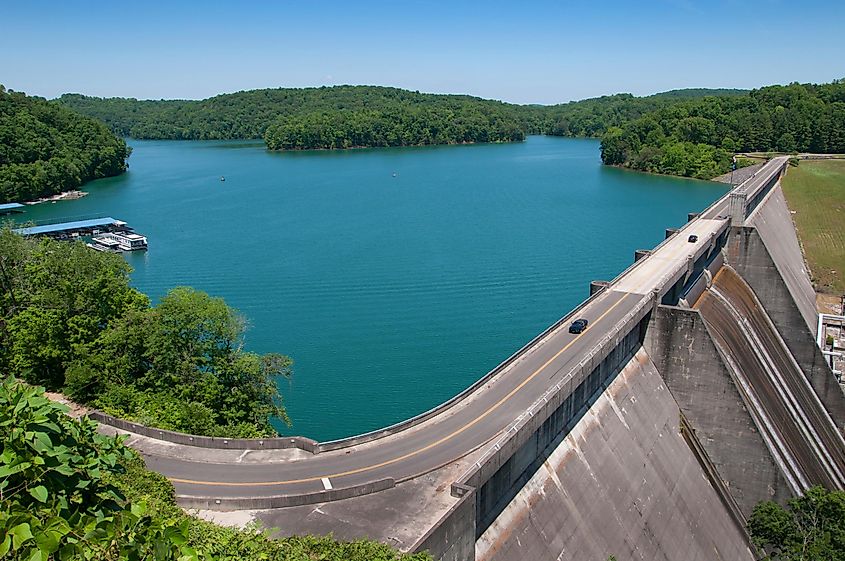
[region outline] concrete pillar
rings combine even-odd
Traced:
[[[688,213],[688,217],[687,221],[689,222],[700,216],[700,213],[698,212],[690,212],[692,213]]]
[[[636,250],[635,249],[634,258],[634,262],[636,262],[645,257],[646,257],[651,254],[651,250],[647,250],[640,249]]]
[[[607,281],[595,280],[590,282],[590,297],[604,290],[611,284]]]
[[[743,226],[746,218],[746,193],[731,192],[729,200],[730,206],[731,226]]]
[[[667,239],[679,231],[679,229],[675,228],[667,228],[665,231],[665,239]]]
[[[755,423],[699,312],[675,307],[660,306],[652,313],[644,343],[645,348],[716,469],[721,479],[727,483],[729,492],[747,517],[760,500],[784,501],[791,496],[791,492],[777,464],[759,433]]]

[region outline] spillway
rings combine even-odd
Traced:
[[[725,266],[716,275],[711,286],[695,304],[727,365],[760,432],[794,493],[799,493],[816,483],[832,489],[845,487],[845,444],[840,433],[824,408],[751,288],[731,267]]]

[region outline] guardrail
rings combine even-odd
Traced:
[[[181,507],[191,509],[208,509],[212,510],[233,509],[261,509],[282,508],[335,501],[361,496],[389,489],[395,487],[395,482],[391,477],[379,480],[348,487],[331,489],[293,495],[281,495],[265,497],[221,497],[217,498],[205,496],[177,495],[177,501]]]

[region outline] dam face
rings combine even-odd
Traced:
[[[538,467],[520,478],[517,491],[481,534],[469,558],[488,560],[525,559],[645,559],[755,559],[744,522],[758,502],[765,500],[785,501],[817,483],[836,490],[845,487],[845,443],[842,438],[845,421],[845,398],[814,342],[816,315],[812,288],[779,183],[772,184],[766,193],[755,195],[755,205],[746,223],[731,227],[718,254],[709,258],[702,275],[652,309],[643,324],[642,343],[628,362],[606,380],[607,387],[560,438],[541,455]]]

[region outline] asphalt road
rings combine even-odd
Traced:
[[[564,325],[503,372],[461,403],[417,427],[358,447],[351,454],[341,450],[316,455],[285,463],[232,465],[194,462],[162,457],[147,457],[148,467],[169,476],[179,495],[209,495],[221,497],[288,495],[325,490],[324,477],[335,489],[390,477],[400,481],[417,476],[457,460],[495,437],[551,386],[561,379],[643,296],[607,290],[578,315],[589,320],[588,329],[577,335],[568,333],[568,324]]]
[[[729,203],[726,197],[697,220],[686,225],[681,235],[670,239],[576,315],[590,320],[587,330],[577,335],[568,333],[568,322],[537,343],[515,362],[465,399],[424,423],[397,434],[355,447],[279,463],[216,464],[162,456],[146,456],[148,467],[165,475],[172,481],[179,495],[214,497],[256,497],[300,494],[351,486],[387,478],[404,481],[456,461],[496,437],[545,392],[564,377],[607,332],[651,292],[666,272],[685,265],[690,254],[701,251],[712,233],[723,226]],[[751,189],[767,178],[766,170],[774,169],[775,162],[749,183]],[[691,233],[699,235],[698,243],[688,243],[685,238]]]

